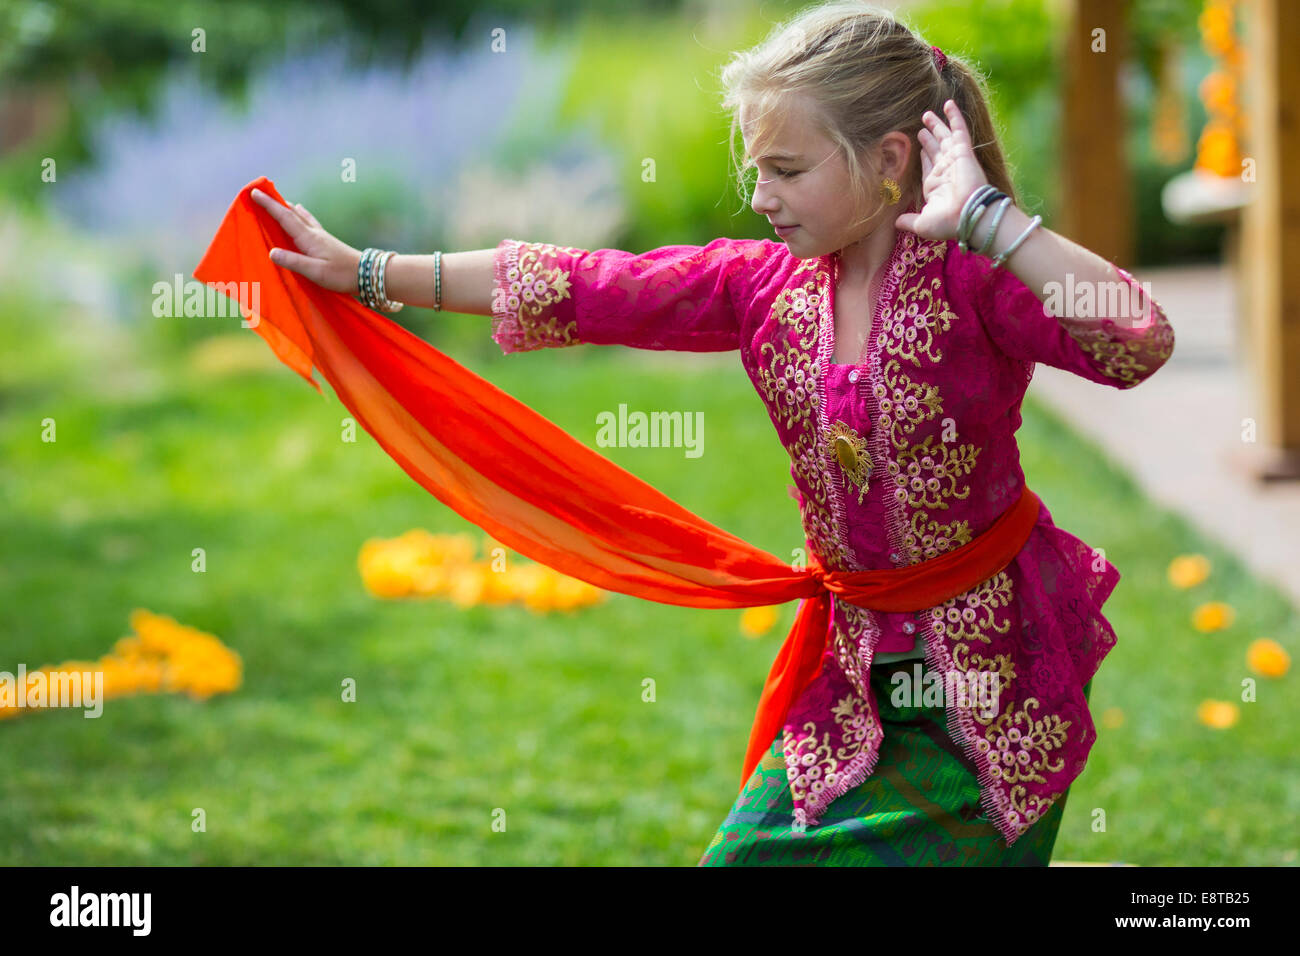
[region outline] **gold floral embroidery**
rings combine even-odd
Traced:
[[[831,751],[829,731],[818,733],[817,722],[809,721],[802,726],[807,736],[796,744],[789,730],[784,732],[783,743],[792,798],[796,804],[801,803],[813,812],[819,811],[828,803],[822,796],[823,792],[833,787],[847,769],[845,765],[865,751],[869,751],[872,743],[882,735],[872,715],[867,700],[855,693],[849,693],[831,711],[845,745]],[[796,818],[806,822],[806,814],[801,808],[795,811]]]
[[[958,647],[965,647],[964,642],[978,640],[988,643],[990,639],[986,634],[990,631],[1005,635],[1010,627],[1010,622],[999,623],[995,616],[996,610],[1012,605],[1012,580],[1005,570],[972,589],[930,610],[930,626],[940,640]]]
[[[882,369],[882,382],[877,382],[874,388],[879,404],[880,414],[898,427],[893,428],[895,447],[902,447],[902,439],[897,434],[911,435],[918,425],[933,418],[940,413],[942,407],[937,386],[926,383],[915,383],[903,372],[897,359],[890,359]]]
[[[865,438],[860,435],[850,426],[842,421],[837,420],[831,427],[823,442],[823,454],[833,457],[837,460],[846,478],[859,487],[858,504],[862,503],[863,496],[869,488],[869,479],[873,468]]]
[[[871,613],[865,609],[845,603],[845,608],[851,633],[862,635],[855,643],[850,635],[836,620],[832,619],[832,624],[834,635],[832,646],[838,663],[845,677],[858,693],[864,698],[869,695],[867,684],[867,669],[862,666],[861,652],[863,645],[867,642],[868,630],[877,630],[867,621],[863,621]]]
[[[896,356],[886,361],[873,388],[879,409],[877,425],[888,438],[893,453],[884,465],[895,484],[893,498],[904,511],[902,546],[910,563],[926,560],[973,540],[968,521],[939,522],[930,513],[949,509],[948,499],[966,499],[970,491],[968,483],[958,484],[958,480],[972,473],[981,449],[972,443],[950,447],[930,433],[920,443],[910,442],[918,427],[942,414],[942,399],[937,385],[914,382],[903,370],[901,358],[920,368],[922,356],[932,363],[940,362],[944,354],[938,347],[938,335],[949,330],[956,317],[940,293],[942,282],[938,277],[922,282],[908,282],[920,267],[945,253],[944,243],[923,241],[902,278],[896,303],[885,312],[881,335],[881,353]]]
[[[498,300],[494,305],[499,315],[508,315],[507,322],[516,326],[523,334],[523,349],[551,346],[560,347],[577,344],[575,337],[577,322],[572,320],[561,326],[551,307],[571,296],[570,273],[558,267],[548,265],[559,251],[580,255],[580,250],[543,243],[518,243],[517,260],[507,266],[506,285],[498,290]]]
[[[835,521],[827,509],[817,502],[806,497],[800,504],[801,521],[806,535],[824,564],[838,568],[851,567],[852,552],[842,544],[837,533]]]
[[[1028,698],[1018,704],[1011,690],[1017,677],[1012,659],[1004,654],[987,657],[973,650],[970,642],[990,643],[989,632],[1006,634],[1012,622],[999,619],[997,611],[1012,605],[1014,583],[1005,570],[986,582],[930,610],[930,626],[939,637],[952,645],[952,668],[963,673],[977,672],[997,674],[999,709],[995,715],[984,714],[982,701],[960,709],[973,720],[978,733],[972,741],[979,758],[987,761],[989,776],[1008,785],[1008,820],[1021,834],[1043,815],[1062,794],[1053,794],[1046,798],[1029,795],[1023,783],[1046,783],[1045,773],[1060,773],[1064,764],[1058,753],[1068,741],[1067,729],[1072,725],[1053,714],[1036,720],[1033,715],[1041,705],[1037,698]]]
[[[1162,310],[1154,309],[1155,327],[1145,331],[1142,336],[1125,340],[1115,337],[1116,327],[1112,319],[1103,320],[1100,327],[1080,325],[1077,321],[1065,319],[1060,320],[1068,333],[1099,366],[1102,374],[1122,382],[1121,388],[1131,388],[1145,379],[1153,369],[1166,362],[1173,352],[1174,340],[1172,328]]]
[[[1042,772],[1059,773],[1064,767],[1064,760],[1058,755],[1053,758],[1053,753],[1063,748],[1068,739],[1067,731],[1072,722],[1063,720],[1053,713],[1035,721],[1031,713],[1037,711],[1040,705],[1036,698],[1029,698],[1019,710],[1002,714],[987,729],[983,738],[975,742],[977,752],[988,760],[990,776],[1006,784],[1041,783],[1047,782]],[[1021,833],[1042,816],[1058,798],[1059,794],[1046,799],[1029,795],[1024,785],[1009,787],[1013,812],[1007,815],[1009,820]]]
[[[777,324],[795,329],[795,342],[790,342],[783,335],[780,349],[774,342],[764,342],[759,352],[767,364],[759,368],[759,385],[786,428],[808,424],[816,409],[818,371],[813,355],[816,340],[817,314],[820,298],[814,278],[800,287],[783,290],[772,307],[772,314]]]
[[[817,438],[816,416],[820,405],[819,370],[815,357],[821,307],[824,301],[816,259],[808,259],[795,269],[793,275],[808,274],[804,284],[784,289],[774,302],[771,314],[779,326],[792,329],[794,334],[778,331],[776,342],[764,342],[759,349],[760,363],[757,368],[757,384],[775,420],[793,433],[787,447],[792,459],[794,474],[805,482],[808,491],[799,505],[806,535],[822,560],[838,567],[850,566],[852,555],[838,534],[835,520],[824,504],[829,500],[824,467],[819,456],[822,450]]]
[[[921,363],[918,354],[923,354],[932,364],[942,360],[942,352],[934,352],[936,334],[949,330],[956,316],[949,308],[947,301],[938,295],[942,282],[942,278],[934,277],[928,282],[902,286],[895,304],[883,313],[880,337],[885,351],[920,367]],[[943,243],[925,242],[908,274],[913,275],[922,266],[943,253]]]
[[[967,484],[958,489],[957,479],[971,473],[980,449],[972,444],[964,444],[953,448],[941,441],[937,443],[934,434],[929,434],[922,441],[909,447],[895,457],[895,468],[907,476],[899,481],[900,487],[906,488],[908,505],[919,508],[946,508],[945,500],[949,498],[964,499],[969,496],[970,489]]]

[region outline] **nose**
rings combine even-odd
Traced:
[[[751,208],[758,215],[770,218],[776,211],[778,207],[772,194],[764,188],[774,180],[758,180],[755,185],[751,201]]]

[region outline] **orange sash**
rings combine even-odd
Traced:
[[[983,535],[950,553],[908,568],[845,573],[795,567],[700,518],[386,317],[268,261],[270,248],[297,249],[287,234],[249,195],[254,187],[283,203],[273,183],[261,176],[241,189],[192,275],[239,301],[247,321],[281,360],[320,391],[311,369],[318,369],[356,420],[415,481],[453,510],[517,552],[598,587],[663,603],[706,608],[739,608],[807,598],[775,662],[761,698],[748,749],[742,785],[774,737],[796,695],[815,675],[829,628],[830,592],[859,605],[888,612],[932,608],[986,580],[1014,559],[1037,519],[1039,501],[1029,490]]]

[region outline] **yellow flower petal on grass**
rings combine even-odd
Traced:
[[[449,584],[450,576],[448,568],[442,565],[422,563],[418,563],[411,568],[411,583],[413,592],[423,597],[444,593]]]
[[[570,610],[594,603],[601,599],[601,591],[590,583],[560,573],[556,579],[554,599],[556,607],[563,610]]]
[[[449,577],[448,596],[458,607],[466,608],[483,602],[489,583],[487,576],[493,573],[485,565],[477,563],[458,568],[453,568]]]
[[[1203,725],[1216,729],[1228,729],[1237,722],[1239,715],[1239,708],[1232,702],[1207,699],[1200,704],[1197,710],[1198,718]]]
[[[481,562],[485,587],[483,600],[492,605],[501,605],[509,603],[515,600],[517,595],[517,583],[518,579],[509,569],[501,571],[493,570],[491,560]]]
[[[1123,725],[1125,717],[1124,712],[1119,707],[1112,707],[1104,711],[1101,718],[1102,726],[1107,729],[1116,729]]]
[[[393,598],[407,596],[412,591],[416,565],[413,556],[408,552],[392,547],[387,547],[371,552],[362,571],[363,583],[369,592],[375,596],[383,598]]]
[[[1235,612],[1231,606],[1223,602],[1208,602],[1197,608],[1193,615],[1192,623],[1196,630],[1203,632],[1210,632],[1219,630],[1229,627],[1235,619]]]
[[[1285,649],[1277,642],[1268,638],[1259,638],[1251,643],[1247,650],[1247,665],[1254,673],[1271,678],[1281,677],[1289,671],[1290,658]]]
[[[533,613],[545,613],[554,609],[557,577],[550,567],[538,564],[540,572],[532,583],[531,587],[523,596],[524,606]]]
[[[460,533],[458,534],[446,534],[434,536],[434,552],[435,559],[444,564],[461,565],[475,561],[475,542],[469,533]]]
[[[779,616],[777,606],[758,606],[745,609],[741,616],[740,623],[740,628],[747,637],[758,637],[768,632],[775,624]]]
[[[1194,587],[1207,579],[1211,569],[1210,561],[1203,555],[1195,554],[1177,556],[1170,563],[1167,570],[1167,577],[1172,586],[1181,589],[1186,589]]]

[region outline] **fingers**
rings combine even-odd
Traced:
[[[323,228],[315,218],[302,204],[298,203],[294,207],[297,212],[302,216],[309,225],[318,228]]]
[[[319,279],[324,263],[320,260],[281,248],[273,248],[269,254],[271,261],[278,265],[296,272],[319,284]]]
[[[951,148],[946,148],[937,142],[933,136],[926,130],[921,130],[917,136],[923,147],[921,161],[923,178],[933,174],[937,176],[945,172],[954,160]]]
[[[939,143],[929,130],[922,128],[918,133],[918,140],[923,149],[923,159],[927,157],[932,161],[936,158],[939,151]]]
[[[268,195],[255,188],[250,193],[251,198],[270,213],[275,220],[297,241],[307,224],[295,210],[274,200]]]
[[[923,124],[939,144],[951,138],[956,137],[969,139],[969,129],[954,100],[949,99],[945,103],[943,108],[951,128],[944,122],[944,118],[940,117],[931,111],[926,111],[922,117]]]
[[[949,117],[953,132],[961,132],[969,136],[969,129],[963,116],[953,100],[949,99],[945,104],[945,111]]]
[[[941,118],[931,111],[927,110],[922,117],[923,123],[935,140],[941,143],[951,135],[951,132]]]

